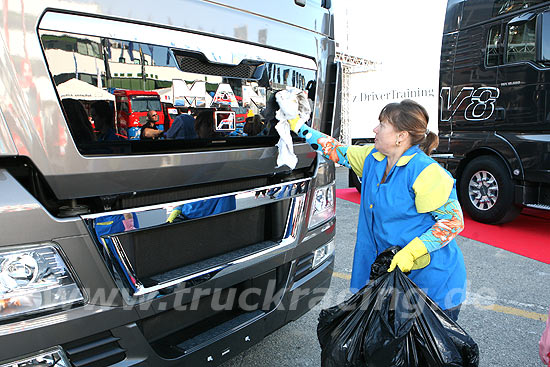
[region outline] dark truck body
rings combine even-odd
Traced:
[[[546,209],[550,209],[550,119],[548,99],[550,95],[550,85],[547,79],[550,74],[548,50],[545,44],[550,37],[549,20],[549,1],[486,1],[476,0],[456,1],[452,0],[448,2],[442,45],[440,72],[439,145],[436,157],[457,179],[457,186],[463,209],[479,222],[498,223],[512,220],[524,206]]]

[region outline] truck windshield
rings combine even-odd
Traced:
[[[290,86],[301,89],[314,99],[317,64],[311,59],[261,47],[242,45],[235,41],[235,53],[226,57],[227,40],[220,44],[208,37],[197,43],[199,48],[211,47],[206,51],[185,50],[186,44],[182,43],[180,48],[62,32],[40,30],[41,40],[55,86],[62,103],[71,135],[81,153],[87,155],[175,152],[205,148],[213,149],[212,141],[216,141],[216,149],[249,146],[270,146],[275,144],[279,136],[274,127],[278,121],[275,116],[278,107],[274,97],[278,91]],[[155,128],[154,137],[141,144],[143,129]],[[145,126],[148,119],[146,113],[151,110],[158,111],[153,126]],[[178,45],[179,32],[174,32],[174,43],[161,37],[158,43]],[[90,48],[77,48],[78,44],[92,45]]]
[[[160,99],[153,96],[131,96],[131,104],[133,112],[146,112],[150,110],[161,111],[161,104]]]

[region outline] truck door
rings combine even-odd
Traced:
[[[504,107],[504,114],[496,127],[496,131],[524,131],[532,128],[542,122],[544,109],[544,91],[538,86],[542,71],[535,65],[536,53],[535,41],[536,37],[536,14],[532,11],[515,17],[506,24],[504,36],[504,61],[498,68],[497,81],[500,89],[499,106]]]
[[[548,42],[550,35],[550,15],[547,11],[542,13],[526,12],[510,20],[506,26],[505,62],[499,67],[498,79],[502,93],[502,101],[506,110],[505,120],[499,128],[499,132],[513,147],[521,162],[524,180],[532,182],[548,182],[550,175],[548,171],[550,160],[547,131],[550,118],[548,102],[550,98],[548,76],[548,67],[550,63],[547,56]],[[548,195],[542,195],[537,199],[531,198],[525,201],[548,203]]]

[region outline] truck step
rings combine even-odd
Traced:
[[[177,347],[186,353],[188,353],[221,338],[221,337],[234,332],[242,327],[263,316],[265,313],[258,309],[257,311],[249,312],[238,316],[233,319],[226,322],[196,336],[177,345]]]
[[[524,205],[530,208],[540,209],[545,210],[549,210],[550,212],[550,205],[538,204],[526,204]]]

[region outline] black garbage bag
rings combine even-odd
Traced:
[[[389,265],[386,258],[394,256],[391,252],[381,254],[377,260],[375,270],[371,275],[381,274],[349,299],[340,305],[321,311],[317,332],[322,351],[321,356],[322,367],[388,367],[401,366],[405,367],[466,366],[479,366],[479,353],[477,345],[469,335],[458,325],[446,316],[440,308],[404,274],[398,269],[390,273],[386,271]],[[387,262],[387,267],[383,270],[383,262]]]
[[[370,281],[374,280],[379,277],[386,274],[389,268],[394,255],[402,248],[398,246],[392,246],[379,254],[375,260],[375,261],[371,267],[370,277]]]

